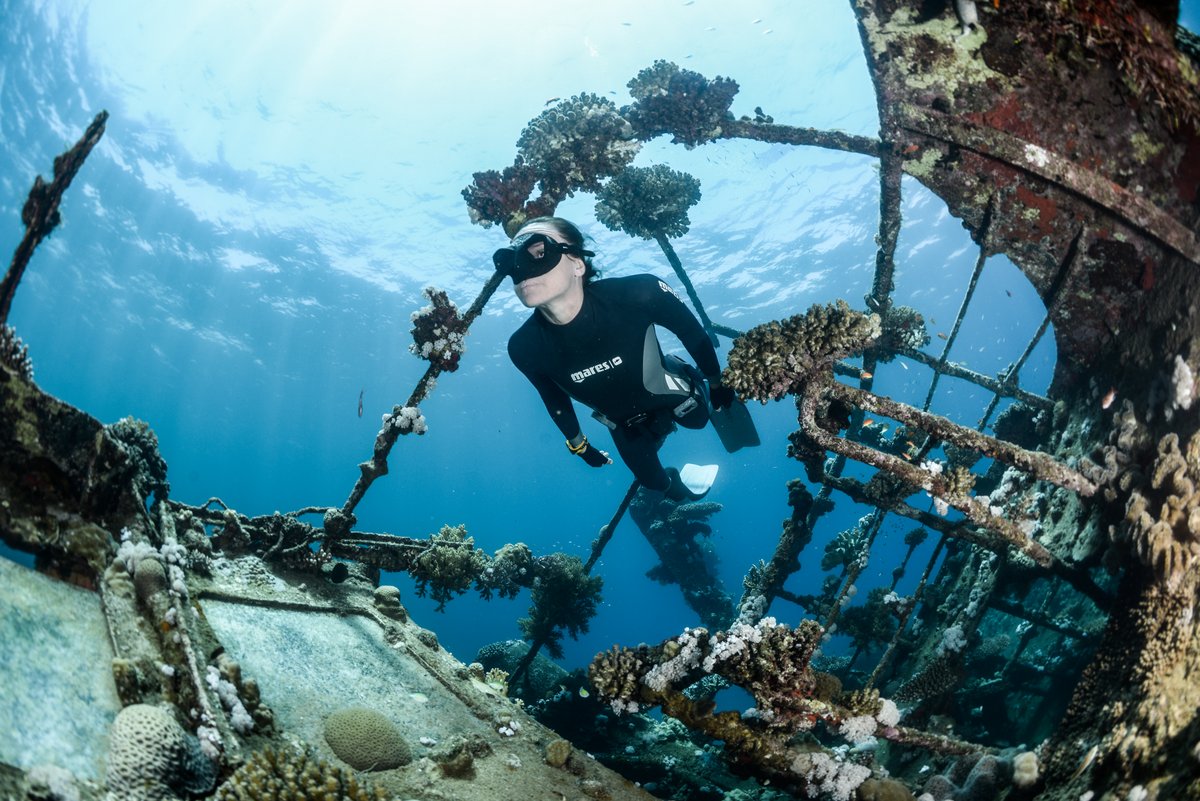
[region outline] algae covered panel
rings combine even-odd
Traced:
[[[0,761],[27,770],[37,765],[52,764],[68,770],[80,778],[102,778],[110,725],[120,707],[112,677],[112,650],[98,594],[59,581],[0,557],[0,701]]]
[[[243,675],[258,682],[264,702],[272,708],[280,725],[312,742],[321,742],[323,718],[342,707],[357,706],[372,708],[392,719],[412,740],[422,737],[441,739],[480,728],[482,724],[461,703],[401,648],[390,646],[374,621],[355,615],[300,611],[205,599],[202,603],[207,620],[228,652],[241,664]]]

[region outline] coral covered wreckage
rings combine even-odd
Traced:
[[[786,446],[801,465],[778,491],[788,510],[775,551],[749,565],[736,605],[709,571],[702,542],[720,509],[715,503],[659,513],[632,487],[584,561],[574,554],[538,555],[518,542],[487,556],[460,525],[423,538],[355,531],[355,509],[402,435],[428,430],[421,406],[439,375],[459,367],[465,334],[502,278],[494,275],[465,314],[436,289],[413,319],[413,352],[430,364],[408,399],[392,407],[345,505],[247,517],[214,498],[196,506],[174,501],[152,429],[130,418],[107,427],[35,387],[28,351],[6,321],[9,304],[36,245],[60,222],[57,203],[104,129],[104,113],[56,164],[52,183],[38,178],[22,215],[27,232],[0,287],[0,531],[7,546],[34,554],[34,571],[0,560],[0,641],[18,650],[0,708],[14,709],[4,736],[24,746],[47,732],[70,741],[61,765],[0,763],[0,796],[17,799],[334,798],[650,798],[648,788],[676,798],[977,799],[1200,799],[1200,404],[1195,403],[1200,356],[1200,75],[1195,37],[1175,26],[1178,4],[1112,0],[959,3],[961,19],[935,5],[853,0],[882,122],[878,139],[780,124],[764,112],[734,117],[738,84],[657,61],[630,80],[627,107],[586,91],[544,110],[521,132],[511,166],[478,172],[463,193],[471,220],[509,231],[579,191],[597,193],[599,217],[613,229],[659,242],[712,335],[733,340],[723,381],[746,399],[795,402],[798,426]],[[690,150],[732,138],[837,149],[879,163],[880,217],[874,280],[861,311],[840,300],[741,332],[709,320],[668,238],[686,234],[699,183],[665,166],[632,166],[643,143],[662,135]],[[705,624],[652,645],[618,645],[594,658],[586,676],[551,664],[564,636],[586,632],[604,587],[591,568],[627,510],[663,560],[654,577],[679,584]],[[935,355],[921,314],[892,302],[903,175],[934,191],[980,247],[959,317]],[[999,253],[1015,263],[1046,305],[1046,321],[1020,359],[991,377],[949,359],[985,260]],[[532,591],[521,642],[491,645],[468,667],[440,649],[436,634],[413,621],[381,571],[407,571],[442,606],[472,588],[486,598]],[[788,584],[820,521],[843,495],[870,511],[825,546],[820,590],[805,593]],[[940,377],[972,382],[995,397],[974,429],[929,411]],[[904,405],[871,390],[875,370],[900,358],[931,372],[926,404]],[[1040,337],[1052,329],[1058,352],[1054,381],[1045,397],[1020,386],[1020,370]],[[890,516],[904,516],[900,564],[872,562]],[[750,696],[747,710],[721,709],[730,687]],[[869,564],[892,583],[857,592]],[[50,691],[65,700],[33,709],[25,698]],[[850,655],[825,654],[826,643],[849,636]]]

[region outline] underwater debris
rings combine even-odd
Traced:
[[[704,628],[689,629],[657,646],[641,645],[632,649],[617,646],[595,657],[587,672],[592,685],[617,714],[641,712],[655,706],[692,729],[725,742],[724,758],[736,768],[782,788],[803,791],[823,786],[821,773],[810,770],[813,759],[834,758],[824,749],[810,743],[797,745],[796,733],[813,731],[819,721],[830,730],[858,740],[867,729],[876,736],[945,753],[970,753],[981,749],[968,743],[899,726],[899,715],[894,704],[869,691],[847,697],[854,707],[816,699],[826,683],[809,664],[824,631],[814,620],[802,621],[795,629],[766,617],[754,625],[741,623],[712,635]],[[750,713],[715,712],[711,699],[692,699],[683,689],[709,675],[716,675],[752,694],[756,705]],[[872,772],[858,765],[856,786]]]

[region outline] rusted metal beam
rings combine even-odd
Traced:
[[[1194,264],[1200,265],[1200,238],[1184,224],[1143,197],[1122,187],[1104,176],[1089,170],[1038,145],[997,129],[989,128],[938,112],[901,103],[896,109],[898,126],[909,132],[942,140],[1035,175],[1077,195],[1141,230]]]

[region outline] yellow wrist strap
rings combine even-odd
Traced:
[[[573,446],[569,440],[566,441],[566,445],[568,449],[572,454],[579,455],[583,453],[588,446],[588,441],[585,434],[578,446]]]

